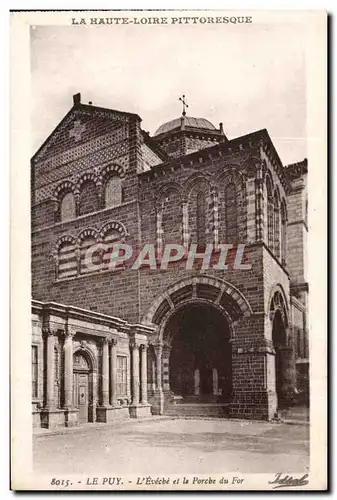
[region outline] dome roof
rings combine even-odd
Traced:
[[[185,127],[189,127],[196,128],[204,130],[210,130],[212,131],[216,130],[215,126],[211,122],[204,118],[197,118],[193,117],[185,116]],[[161,125],[157,130],[154,135],[155,136],[177,129],[181,127],[181,116],[179,118],[169,121]]]

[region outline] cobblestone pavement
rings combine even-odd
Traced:
[[[113,425],[88,425],[87,427],[54,435],[42,434],[34,437],[34,467],[36,471],[51,474],[138,474],[201,474],[235,472],[247,473],[304,472],[309,468],[309,427],[304,425],[293,425],[282,423],[195,419],[171,419],[167,418],[143,421],[130,421]]]

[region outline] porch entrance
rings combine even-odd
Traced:
[[[205,402],[214,403],[230,401],[232,387],[230,334],[228,324],[224,316],[214,307],[210,305],[191,304],[182,308],[171,318],[166,328],[166,333],[171,342],[171,350],[169,364],[169,373],[170,391],[173,398],[177,398],[182,402]]]

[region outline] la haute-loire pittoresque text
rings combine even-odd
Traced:
[[[253,22],[251,16],[234,16],[228,17],[200,16],[202,17],[194,16],[182,16],[178,17],[106,17],[72,18],[71,23],[73,25],[150,25],[166,25],[171,24],[175,25],[182,24],[180,25],[193,24],[249,24]]]

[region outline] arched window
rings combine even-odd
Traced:
[[[225,189],[225,219],[226,235],[226,239],[227,243],[237,243],[238,239],[238,234],[237,211],[237,203],[236,188],[234,183],[229,183]]]
[[[183,240],[186,245],[195,244],[202,248],[209,243],[214,243],[214,226],[213,222],[214,214],[214,207],[212,203],[212,197],[211,186],[206,178],[200,178],[198,179],[193,179],[191,183],[186,187],[187,199],[187,205],[183,204]]]
[[[267,218],[268,240],[268,245],[270,250],[274,252],[274,206],[273,201],[272,186],[271,181],[269,177],[268,176],[266,180],[267,196]]]
[[[80,204],[79,211],[80,215],[82,215],[93,212],[97,211],[99,208],[97,189],[95,182],[91,180],[88,180],[83,183],[81,187],[80,196]]]
[[[182,226],[183,222],[182,217],[182,202],[180,193],[175,188],[169,188],[162,194],[161,201],[161,214],[162,220],[161,224],[162,230],[162,241],[164,245],[171,244],[181,244],[182,240]]]
[[[287,215],[286,204],[284,200],[283,200],[281,204],[281,247],[280,245],[281,251],[281,263],[286,266],[286,257],[287,235]]]
[[[103,240],[104,245],[103,262],[103,269],[109,269],[109,266],[112,253],[114,250],[114,244],[120,242],[121,238],[121,233],[116,229],[109,229],[105,234]]]
[[[96,240],[93,236],[88,236],[83,239],[81,243],[80,254],[80,274],[86,274],[95,271],[99,270],[100,259],[100,255],[99,251],[92,253],[88,252],[91,248],[98,244]]]
[[[74,219],[76,216],[76,210],[75,197],[73,193],[71,192],[67,192],[69,193],[64,194],[62,198],[61,197],[60,208],[60,219],[62,222],[68,220]]]
[[[121,179],[118,175],[114,175],[108,179],[105,185],[104,194],[105,204],[105,208],[117,206],[122,203],[122,192]]]
[[[200,191],[197,196],[197,212],[196,216],[197,220],[197,245],[203,247],[206,243],[206,198],[204,192]]]
[[[280,225],[280,207],[278,194],[279,193],[275,192],[274,197],[274,248],[275,254],[278,259],[280,258],[280,244],[281,240]]]
[[[77,266],[76,247],[74,241],[68,240],[70,241],[65,241],[59,246],[58,253],[58,278],[60,279],[72,277],[77,275]]]

